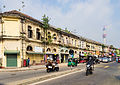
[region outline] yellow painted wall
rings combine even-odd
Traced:
[[[20,36],[20,25],[21,27],[19,19],[9,18],[4,18],[4,26],[3,24],[4,35],[15,36]]]
[[[4,50],[19,50],[20,52],[21,43],[19,39],[19,41],[17,40],[5,40],[4,43]]]
[[[21,67],[21,63],[22,61],[19,54],[17,56],[17,67]]]
[[[27,55],[26,59],[28,59],[29,56],[30,60],[30,64],[33,64],[33,60],[35,60],[35,63],[41,63],[41,60],[45,60],[44,59],[43,55],[35,54],[27,54],[26,57]]]
[[[2,66],[5,67],[6,67],[7,63],[6,62],[6,55],[3,56],[3,61]]]

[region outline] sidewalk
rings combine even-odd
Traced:
[[[34,65],[29,67],[24,67],[16,68],[18,67],[12,68],[14,67],[8,68],[4,68],[0,69],[0,72],[10,72],[23,71],[31,70],[44,69],[46,68],[45,65]],[[57,64],[60,66],[58,67],[67,66],[67,63],[66,63]]]

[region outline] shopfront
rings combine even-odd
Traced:
[[[4,54],[6,57],[5,61],[6,59],[6,67],[18,67],[18,62],[19,64],[18,60],[20,52],[16,50],[6,50],[4,53]]]

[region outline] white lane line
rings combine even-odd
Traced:
[[[86,69],[81,69],[83,70],[73,72],[66,74],[56,77],[49,79],[38,82],[30,84],[28,85],[34,85],[42,83],[48,81],[60,78],[65,76],[79,72],[81,72],[85,70]]]

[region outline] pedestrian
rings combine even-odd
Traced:
[[[28,68],[30,65],[30,59],[28,57],[27,64]]]

